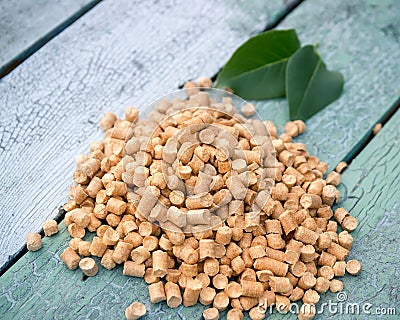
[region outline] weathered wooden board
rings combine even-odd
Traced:
[[[33,0],[8,0],[0,2],[0,76],[6,73],[16,65],[34,52],[47,41],[61,31],[68,25],[98,2],[95,0]]]
[[[295,28],[303,44],[318,43],[318,48],[329,69],[342,72],[345,79],[344,91],[340,99],[336,101],[307,121],[308,129],[301,139],[306,142],[308,147],[323,160],[329,162],[331,169],[346,156],[352,156],[350,151],[366,137],[372,128],[391,107],[400,96],[400,42],[399,38],[400,12],[400,2],[396,0],[375,1],[377,0],[333,1],[314,0],[305,2],[279,25],[279,28]],[[288,120],[288,108],[285,99],[266,102],[261,102],[257,105],[263,117],[269,118],[282,124]]]
[[[398,112],[354,161],[343,175],[341,190],[343,196],[341,204],[359,219],[359,227],[353,234],[355,241],[350,257],[360,260],[363,265],[363,272],[357,277],[347,275],[343,278],[347,300],[342,302],[343,310],[348,310],[345,303],[358,303],[362,309],[369,302],[372,306],[368,310],[375,313],[377,308],[396,308],[400,313],[400,301],[398,297],[400,289],[400,243],[398,239],[400,220],[400,192],[397,184],[400,173],[399,161],[400,157],[400,112]],[[97,276],[84,281],[81,271],[71,271],[60,261],[59,256],[70,238],[63,222],[60,233],[53,237],[43,239],[43,248],[38,252],[28,252],[0,278],[0,311],[4,319],[35,319],[39,314],[41,319],[106,319],[123,318],[124,309],[135,299],[144,303],[150,312],[145,319],[199,319],[204,307],[198,304],[194,307],[170,309],[164,304],[150,305],[145,282],[141,279],[122,276],[121,266],[110,272],[101,267]],[[365,319],[367,315],[331,314],[325,305],[325,312],[316,319]],[[325,302],[338,303],[336,295],[330,293],[322,296],[320,305]],[[268,319],[295,319],[293,314],[283,316],[274,312]],[[375,315],[371,318],[381,318]]]
[[[354,233],[355,245],[350,257],[361,260],[365,268],[360,277],[345,276],[344,281],[349,302],[370,303],[375,307],[385,307],[396,306],[399,313],[399,255],[398,229],[399,217],[399,190],[396,184],[400,173],[398,166],[399,151],[398,144],[400,116],[398,112],[394,117],[355,160],[343,176],[344,207],[350,210],[352,214],[360,219],[360,229]],[[201,307],[189,308],[180,308],[170,311],[164,304],[150,306],[145,284],[142,280],[123,277],[120,268],[112,272],[101,269],[97,277],[82,282],[82,273],[68,271],[61,263],[58,257],[68,238],[64,227],[63,232],[55,237],[44,240],[45,248],[38,253],[28,253],[0,279],[0,311],[10,317],[34,318],[34,314],[44,314],[43,318],[50,319],[73,318],[73,319],[122,317],[125,307],[132,301],[139,298],[151,310],[149,318],[161,319],[188,318],[200,318]],[[338,119],[341,114],[334,110],[325,115],[327,128],[321,132],[309,122],[309,133],[297,140],[309,143],[321,141],[320,147],[315,149],[315,153],[333,165],[352,148],[346,141],[354,141],[353,145],[361,135],[359,130],[360,122],[354,120],[358,111],[366,114],[367,110],[351,99],[370,92],[353,92],[351,96],[343,96],[343,100],[349,99],[349,117]],[[341,120],[340,130],[348,130],[338,143],[334,140],[331,144],[326,141],[328,136],[335,140],[337,133],[328,131]],[[325,313],[320,319],[332,318],[343,319],[365,319],[366,315],[332,315]],[[384,99],[384,93],[380,92],[374,105],[379,105],[382,115],[391,102]],[[319,9],[320,17],[325,10],[315,7],[307,7],[307,1],[298,8],[299,13],[307,9],[310,15]],[[332,56],[338,51],[332,51],[327,62],[332,69],[337,68]],[[379,69],[387,77],[392,77],[393,65],[387,62],[391,70]],[[335,294],[323,296],[322,303],[330,299],[335,302]],[[313,19],[299,14],[296,19],[309,20],[309,29]],[[328,3],[313,2],[329,10],[333,10]],[[91,138],[90,133],[85,131],[82,145]],[[346,77],[365,70],[358,69],[353,71],[349,69]],[[275,314],[272,319],[295,318],[293,315],[285,317]],[[121,111],[124,100],[117,100],[117,106]],[[385,40],[381,47],[394,49]],[[376,78],[387,87],[385,78]],[[331,15],[340,17],[341,10]],[[279,119],[278,114],[272,114],[272,119]],[[368,78],[357,77],[358,81],[364,81]],[[370,121],[361,114],[363,121]],[[290,16],[285,23],[291,23]],[[377,97],[371,94],[369,100]],[[313,30],[304,30],[310,34]],[[96,88],[91,87],[97,95]],[[377,25],[371,21],[371,26]],[[74,154],[73,148],[69,154]]]
[[[83,17],[37,52],[9,75],[0,80],[0,167],[0,177],[0,269],[24,246],[26,232],[39,230],[42,222],[47,218],[56,216],[56,208],[66,201],[76,155],[87,150],[89,143],[102,137],[97,123],[103,113],[111,110],[121,115],[125,107],[133,103],[142,107],[147,103],[166,93],[176,89],[181,84],[192,77],[215,74],[236,48],[251,35],[264,29],[268,22],[272,23],[293,1],[252,1],[251,7],[241,1],[136,1],[103,1]]]
[[[400,243],[399,239],[400,223],[400,188],[398,184],[400,173],[400,109],[356,158],[342,176],[342,184],[339,189],[342,195],[342,201],[339,205],[345,207],[359,221],[359,226],[352,234],[354,238],[354,246],[349,257],[359,260],[363,266],[363,272],[357,277],[347,276],[344,280],[348,303],[359,303],[361,308],[369,302],[372,306],[370,312],[376,312],[376,308],[396,308],[396,316],[388,317],[376,315],[369,317],[377,319],[399,319],[400,311]],[[336,315],[333,319],[344,319],[340,315]],[[364,320],[365,315],[357,317]],[[328,302],[324,297],[323,302]]]

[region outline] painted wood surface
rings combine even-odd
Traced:
[[[340,99],[336,101],[307,121],[308,130],[302,138],[310,149],[333,168],[342,160],[351,157],[353,148],[363,141],[373,127],[392,106],[400,96],[400,43],[399,34],[400,16],[400,2],[396,0],[379,1],[375,0],[335,1],[313,0],[305,2],[279,25],[279,28],[295,28],[303,44],[317,44],[322,57],[329,69],[342,72],[345,79],[344,91]],[[281,100],[256,103],[263,117],[272,119],[282,124],[288,120],[288,109],[286,101]]]
[[[349,302],[372,303],[372,312],[378,307],[396,307],[400,313],[399,298],[399,245],[398,236],[400,196],[397,184],[399,173],[399,156],[400,116],[399,111],[353,162],[349,168],[343,175],[343,199],[341,204],[360,220],[360,228],[354,232],[355,242],[351,257],[362,261],[364,269],[359,277],[345,276],[344,283]],[[53,238],[44,239],[44,248],[37,253],[28,253],[0,279],[0,312],[7,312],[12,317],[34,318],[34,314],[44,314],[44,319],[65,319],[65,315],[75,319],[85,319],[122,318],[125,307],[133,300],[140,299],[150,311],[149,318],[160,319],[174,319],[178,317],[185,319],[200,318],[202,306],[169,310],[165,304],[150,305],[145,283],[140,279],[124,277],[120,268],[111,272],[101,268],[98,276],[82,281],[82,274],[78,271],[74,272],[67,270],[60,261],[59,256],[69,237],[64,226],[62,232]],[[331,167],[348,154],[374,123],[389,107],[393,100],[385,99],[385,93],[390,94],[394,88],[386,78],[396,81],[391,63],[380,58],[389,69],[381,69],[381,77],[368,67],[368,72],[361,68],[343,70],[336,65],[334,58],[338,53],[338,47],[348,49],[347,45],[340,42],[336,36],[335,40],[324,39],[329,45],[330,50],[322,53],[330,68],[340,70],[345,73],[346,79],[350,76],[352,95],[346,93],[341,99],[349,115],[344,118],[339,107],[333,105],[313,118],[324,115],[325,119],[317,120],[325,129],[314,126],[310,119],[307,134],[298,138],[298,141],[314,145],[314,153],[328,161]],[[319,12],[320,17],[325,11],[316,6],[311,8],[306,1],[284,23],[296,27],[302,39],[302,33],[298,30],[306,19],[311,29],[311,18],[305,19],[306,11],[312,16],[314,12]],[[330,315],[326,313],[316,319],[366,319],[365,315]],[[382,93],[377,86],[368,85],[369,74],[373,75],[378,83],[382,83]],[[323,296],[320,302],[337,301],[335,293]],[[362,103],[368,103],[370,98],[379,111],[363,108]],[[379,47],[395,49],[388,42],[378,37]],[[286,316],[275,314],[267,318],[276,319],[295,318],[294,314]],[[378,90],[376,95],[364,89],[357,81],[365,81],[366,88]],[[285,114],[270,113],[268,117],[278,120],[283,118]],[[330,15],[340,18],[340,23],[347,24],[340,11]],[[377,24],[373,20],[374,14],[370,10],[371,22],[368,26],[376,28]],[[372,314],[369,318],[396,319],[395,317],[381,317]],[[85,139],[93,138],[89,132],[81,132]],[[356,116],[369,123],[367,127],[358,120],[354,121]],[[336,10],[324,1],[325,10]],[[367,94],[368,100],[353,100]],[[117,103],[118,110],[122,110],[123,101]],[[303,29],[313,40],[312,31]],[[356,17],[352,17],[349,27],[354,25]],[[371,111],[372,121],[364,114]],[[364,68],[370,64],[363,59]],[[374,29],[377,35],[382,36],[378,29]],[[324,22],[334,28],[328,19]],[[335,136],[339,133],[344,135],[339,138]],[[324,45],[320,40],[321,52]],[[317,0],[313,3],[321,5]]]
[[[350,256],[361,261],[363,265],[363,272],[357,277],[348,275],[344,277],[346,300],[342,302],[343,308],[347,308],[345,303],[358,303],[362,308],[369,303],[371,312],[376,312],[376,308],[395,308],[400,313],[400,281],[399,273],[400,267],[398,234],[400,222],[400,194],[398,186],[400,149],[400,112],[397,112],[381,131],[352,163],[342,176],[342,200],[339,205],[349,210],[359,221],[359,228],[352,233],[355,240]],[[70,238],[64,223],[60,224],[60,233],[50,238],[43,238],[43,248],[37,252],[28,252],[0,278],[0,313],[5,315],[5,319],[35,319],[39,314],[41,319],[122,319],[126,307],[133,301],[138,300],[145,304],[149,314],[143,319],[199,319],[204,308],[201,304],[188,308],[169,309],[165,303],[153,305],[149,302],[147,287],[143,279],[123,276],[121,266],[111,271],[99,267],[99,272],[95,277],[84,280],[81,270],[71,271],[61,262],[59,256]],[[330,314],[325,306],[324,312],[315,319],[365,319],[367,314]],[[321,303],[338,302],[336,294],[329,293],[321,296]],[[275,312],[267,319],[295,319],[295,314],[282,315]],[[372,314],[370,319],[398,319],[395,317],[381,317]]]
[[[85,11],[92,7],[98,1],[92,0],[8,0],[0,2],[0,76],[7,72],[35,51],[47,41],[62,30],[67,25],[73,21]]]
[[[273,23],[293,1],[253,1],[250,7],[242,1],[143,1],[122,0],[102,2],[32,56],[9,75],[0,80],[0,165],[3,169],[0,174],[0,270],[24,245],[27,232],[40,230],[43,221],[56,215],[58,207],[66,202],[76,155],[87,150],[89,144],[102,136],[97,124],[103,113],[111,110],[121,115],[125,107],[134,104],[142,107],[162,95],[173,90],[192,77],[215,74],[238,46],[253,34],[262,31],[268,23]]]

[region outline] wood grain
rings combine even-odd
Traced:
[[[102,134],[97,124],[103,113],[112,110],[121,116],[125,107],[134,104],[143,108],[146,104],[160,96],[174,90],[188,79],[216,73],[236,48],[251,35],[264,29],[268,22],[272,23],[292,1],[252,1],[251,7],[240,1],[219,2],[174,0],[168,1],[125,1],[106,1],[101,3],[31,57],[9,75],[0,80],[0,165],[2,169],[0,173],[0,242],[0,270],[24,246],[26,233],[39,230],[42,222],[47,218],[55,216],[57,208],[67,200],[68,190],[74,168],[74,159],[78,154],[88,150],[89,143],[100,138]]]
[[[28,252],[0,278],[0,312],[4,319],[35,319],[39,314],[41,319],[122,319],[125,308],[132,302],[136,300],[143,302],[149,312],[145,319],[199,319],[204,308],[200,303],[193,307],[185,308],[169,309],[165,303],[154,305],[150,303],[146,284],[143,279],[123,276],[121,266],[109,272],[101,267],[96,277],[84,279],[81,270],[69,271],[61,261],[59,256],[70,238],[64,224],[61,222],[59,235],[43,238],[43,248],[37,252]],[[352,233],[355,239],[350,258],[360,260],[363,265],[363,272],[357,277],[346,275],[343,279],[348,303],[371,304],[370,312],[375,312],[376,308],[395,308],[400,312],[399,290],[400,286],[399,273],[400,268],[398,230],[400,223],[400,196],[398,184],[400,149],[400,111],[393,117],[343,174],[341,187],[342,201],[339,205],[349,210],[359,221],[359,228]],[[317,315],[316,319],[365,319],[366,315],[331,314],[326,307],[322,315]],[[336,294],[329,293],[321,296],[321,303],[337,302]],[[294,319],[296,315],[290,314],[285,316],[276,312],[267,319]]]
[[[374,313],[376,307],[396,307],[399,313],[399,255],[398,226],[400,222],[398,177],[400,173],[399,158],[400,115],[398,111],[344,173],[341,188],[343,199],[341,204],[360,220],[360,228],[354,232],[355,244],[350,256],[363,262],[363,271],[359,277],[347,276],[343,279],[349,302],[372,303]],[[82,281],[82,274],[78,271],[68,271],[58,257],[69,238],[64,225],[59,235],[44,240],[44,248],[36,253],[28,253],[0,278],[0,311],[8,319],[19,318],[34,319],[37,314],[43,315],[43,319],[73,319],[87,319],[122,318],[125,307],[134,300],[138,299],[145,303],[149,311],[148,319],[188,319],[199,318],[203,307],[199,306],[169,310],[165,304],[150,305],[145,283],[141,280],[122,276],[121,267],[111,272],[101,268],[98,276]],[[362,63],[358,63],[355,56],[350,60],[348,69],[338,68],[336,57],[344,47],[354,54],[361,54],[363,50],[356,46],[361,44],[356,41],[354,49],[337,37],[326,41],[329,45],[329,50],[321,53],[330,68],[339,69],[345,73],[351,94],[345,93],[341,107],[334,104],[308,122],[308,134],[299,137],[298,141],[313,145],[312,152],[325,159],[332,166],[347,154],[357,142],[372,126],[374,120],[369,120],[368,113],[375,119],[384,113],[393,101],[386,96],[394,97],[396,66],[390,61],[372,51],[370,62],[367,56],[362,56]],[[382,34],[377,28],[378,24],[373,17],[374,11],[365,7],[366,13],[355,11],[358,15],[349,15],[349,23],[342,14],[345,2],[337,1],[334,6],[326,2],[311,1],[314,5],[310,7],[306,1],[290,17],[285,21],[286,25],[298,23],[303,31],[299,32],[302,39],[304,33],[314,40],[318,30],[329,34],[325,26],[315,23],[321,19],[329,27],[348,36],[352,29],[340,29],[341,24],[351,27],[357,26],[356,20],[370,18],[370,24],[365,23],[366,33],[361,35],[375,41],[384,49],[397,49],[387,38],[381,39]],[[65,153],[59,153],[59,165],[66,167],[59,172],[72,172],[72,162],[68,168],[68,158],[76,154],[73,143],[83,150],[91,139],[98,138],[101,134],[91,135],[96,125],[89,125],[88,129],[75,134],[72,140],[63,144]],[[316,319],[364,319],[365,315],[332,315],[325,311],[324,315],[318,315]],[[131,101],[127,93],[122,92],[116,104],[118,110]],[[337,302],[335,293],[322,296],[321,302]],[[268,116],[275,120],[283,119],[284,112],[279,114],[271,108]],[[295,319],[294,315],[284,316],[276,313],[268,319]],[[61,200],[64,199],[69,179],[64,179],[63,190],[59,189]],[[95,97],[102,96],[93,83],[90,87]],[[92,107],[82,103],[82,115]],[[158,88],[164,84],[151,83],[149,88]],[[61,102],[70,111],[69,105],[60,97]],[[387,52],[389,57],[396,58],[395,52]],[[340,19],[333,24],[328,17]],[[374,64],[377,57],[383,66]],[[48,202],[54,194],[41,200]],[[375,14],[385,23],[379,11]],[[81,85],[82,90],[89,96],[89,92]],[[78,105],[80,99],[69,102]],[[95,120],[100,117],[92,110]],[[44,101],[49,102],[51,91]],[[378,37],[369,38],[370,32]],[[371,66],[381,68],[376,72]],[[98,113],[109,109],[105,106]],[[88,98],[89,102],[94,102],[95,98]],[[62,202],[54,202],[54,208]],[[58,185],[51,182],[52,189]],[[369,108],[363,107],[364,102],[368,104]],[[385,320],[395,317],[380,317]],[[380,318],[375,314],[369,318]],[[99,82],[103,90],[107,88]],[[57,129],[52,129],[52,133],[57,133]],[[104,103],[112,100],[107,97]],[[359,99],[366,94],[368,98]],[[313,121],[320,125],[314,127]],[[112,93],[105,91],[104,96]],[[50,190],[44,183],[43,188]],[[363,6],[361,2],[355,4]],[[65,138],[69,137],[65,131]],[[392,41],[396,42],[394,35]]]
[[[16,65],[25,59],[43,45],[47,41],[65,28],[65,26],[73,22],[78,17],[91,8],[98,1],[94,0],[37,0],[9,0],[0,2],[0,77],[8,72]]]
[[[352,157],[351,150],[361,142],[371,131],[373,127],[392,106],[400,96],[400,41],[397,33],[392,32],[393,26],[400,24],[400,2],[395,0],[380,1],[370,0],[366,1],[362,0],[348,1],[344,0],[334,1],[313,0],[305,2],[279,25],[279,28],[295,28],[303,44],[317,44],[322,57],[329,69],[339,71],[343,73],[345,80],[344,90],[341,98],[330,105],[307,121],[307,131],[301,138],[310,150],[323,160],[328,162],[331,168],[347,156]],[[258,109],[263,117],[272,119],[283,125],[288,119],[289,115],[286,100],[277,100],[257,103]]]

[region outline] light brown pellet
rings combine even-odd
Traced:
[[[273,272],[275,276],[285,276],[288,270],[288,264],[278,261],[267,257],[263,257],[255,260],[254,264],[254,268],[257,270],[269,270]]]
[[[336,200],[337,190],[335,186],[331,185],[326,185],[328,186],[324,186],[322,192],[322,199],[323,203],[329,206],[333,205]]]
[[[328,291],[330,287],[330,282],[327,278],[323,277],[319,277],[316,279],[316,283],[314,287],[315,290],[320,293],[324,293]]]
[[[203,318],[206,320],[215,320],[219,319],[219,310],[217,308],[211,307],[213,308],[209,308],[205,310],[204,310],[203,314]]]
[[[146,310],[145,306],[142,303],[138,302],[133,302],[125,311],[125,316],[127,320],[135,320],[140,318],[145,315],[147,311]]]
[[[338,165],[337,165],[335,170],[340,174],[341,173],[348,167],[347,163],[342,161],[341,163],[340,161]]]
[[[301,254],[300,256],[302,261],[305,262],[310,262],[314,260],[315,254],[315,248],[311,245],[304,245],[301,250]]]
[[[82,258],[84,259],[80,260],[79,265],[80,268],[85,275],[89,277],[94,276],[96,275],[98,271],[98,267],[94,259],[90,258]]]
[[[148,268],[145,270],[144,279],[147,284],[157,283],[155,282],[157,282],[161,280],[161,278],[160,277],[156,277],[153,272],[153,268]]]
[[[250,319],[255,320],[261,320],[265,319],[266,315],[266,313],[262,311],[260,307],[259,306],[255,306],[257,307],[253,307],[249,312],[249,315]]]
[[[60,256],[63,261],[69,269],[74,270],[78,267],[80,261],[80,257],[79,256],[72,248],[68,247],[67,247]]]
[[[336,259],[337,259],[335,255],[329,253],[324,251],[322,251],[318,261],[318,264],[322,266],[326,266],[333,267],[334,263],[335,265]]]
[[[228,284],[228,280],[227,276],[226,276],[222,274],[218,274],[214,276],[212,280],[213,285],[216,289],[220,289],[221,290],[225,289]]]
[[[27,249],[30,251],[37,251],[41,249],[42,247],[42,242],[40,234],[34,233],[28,233],[27,236]]]
[[[111,129],[117,119],[116,115],[114,113],[110,112],[106,112],[104,116],[99,123],[99,126],[104,130]]]
[[[330,291],[336,293],[334,292],[338,292],[342,291],[344,286],[342,281],[336,279],[332,279],[334,280],[331,280],[330,285]]]
[[[346,264],[346,270],[349,274],[353,275],[357,275],[361,272],[362,268],[362,267],[359,261],[355,260],[348,260]]]
[[[340,277],[345,275],[346,267],[346,262],[344,261],[336,261],[333,267],[334,274],[336,277]]]
[[[329,184],[336,186],[340,184],[341,179],[341,175],[337,172],[335,171],[333,171],[329,173],[326,179],[326,183]]]
[[[80,241],[78,244],[78,251],[79,255],[87,257],[91,255],[90,252],[90,250],[91,242],[87,241]]]
[[[158,303],[166,300],[166,294],[165,292],[163,283],[160,281],[159,282],[151,284],[148,287],[149,294],[151,303]]]
[[[242,287],[239,283],[232,281],[225,287],[224,291],[226,295],[230,298],[239,298],[242,294]]]
[[[280,295],[276,295],[276,307],[279,311],[281,313],[286,313],[289,311],[290,305],[290,300],[286,296]]]
[[[135,122],[137,119],[139,114],[139,110],[136,108],[132,106],[131,106],[125,109],[125,117],[127,121],[131,122]]]
[[[133,261],[139,264],[143,263],[144,262],[151,257],[151,255],[150,251],[143,246],[139,246],[131,251],[131,257]]]
[[[345,248],[334,242],[332,242],[330,246],[327,250],[327,253],[329,253],[333,255],[338,259],[336,260],[342,261],[346,259],[349,254],[349,250],[348,250]]]
[[[76,252],[78,252],[79,247],[79,243],[84,240],[80,239],[82,238],[72,238],[69,242],[69,247],[75,251]]]
[[[114,249],[113,256],[114,261],[118,264],[121,264],[127,260],[133,248],[133,246],[129,243],[121,241],[119,241],[115,247]]]
[[[56,221],[54,220],[46,220],[42,225],[45,236],[51,236],[57,233],[58,233],[58,225]]]
[[[201,281],[197,279],[193,279],[189,278],[187,281],[186,287],[184,291],[183,298],[183,302],[184,306],[191,306],[196,304],[199,298],[200,293],[202,289],[202,285]]]
[[[253,297],[261,297],[264,291],[263,286],[260,282],[250,281],[245,280],[241,280],[242,294],[242,296]]]
[[[85,229],[79,226],[75,223],[70,223],[72,224],[68,225],[68,231],[71,236],[71,237],[76,238],[83,238],[85,235]]]
[[[182,302],[182,298],[179,286],[175,283],[171,282],[167,282],[164,287],[165,291],[167,305],[171,308],[175,308],[179,306]]]
[[[125,202],[116,198],[112,197],[107,202],[106,206],[106,210],[117,215],[121,215],[125,212],[126,208],[127,207]]]
[[[274,276],[270,277],[270,282],[271,290],[277,293],[286,294],[291,292],[293,288],[292,285],[287,277],[272,277]]]
[[[350,232],[354,231],[357,227],[358,223],[356,219],[356,218],[353,217],[349,215],[345,217],[344,218],[341,224],[342,228],[347,231]]]
[[[90,221],[90,216],[87,210],[79,208],[77,208],[70,211],[72,221],[79,227],[81,228],[85,228],[89,225]]]
[[[224,311],[228,306],[230,301],[227,295],[222,291],[218,293],[217,293],[213,301],[213,307],[219,310],[220,311]]]
[[[101,265],[108,270],[110,270],[116,267],[116,263],[114,261],[112,257],[113,253],[113,250],[107,249],[103,255],[101,261]]]
[[[168,255],[166,252],[159,250],[152,252],[153,262],[153,272],[155,276],[160,277],[164,277],[168,272]]]
[[[294,265],[299,259],[299,253],[295,251],[291,250],[286,250],[285,253],[285,259],[284,261],[291,265]]]
[[[299,226],[296,231],[294,235],[294,238],[299,241],[304,242],[302,243],[307,244],[314,245],[319,237],[317,233],[313,231],[302,226]]]
[[[214,288],[208,287],[204,287],[201,291],[199,297],[199,302],[204,305],[208,305],[212,304],[216,294],[216,290]]]
[[[320,208],[322,204],[322,200],[320,196],[315,194],[305,194],[301,196],[300,200],[300,204],[301,204],[303,208],[308,209],[316,209]]]
[[[312,288],[316,283],[316,278],[310,272],[306,272],[299,280],[297,284],[299,287],[305,290]]]
[[[223,226],[223,227],[218,228],[216,233],[215,240],[218,243],[225,245],[229,244],[231,242],[232,230],[232,229],[227,226]]]
[[[219,263],[217,259],[215,258],[207,258],[204,262],[203,269],[204,267],[204,273],[210,276],[215,276],[219,271]],[[232,268],[233,270],[233,267]]]
[[[144,277],[145,273],[145,265],[143,264],[139,264],[133,261],[125,261],[124,263],[123,274],[127,276],[142,277]]]
[[[333,268],[329,266],[322,266],[322,267],[318,269],[318,276],[323,277],[329,280],[333,279],[334,275],[335,275],[334,272]]]
[[[378,134],[382,128],[382,123],[378,123],[373,127],[372,132],[374,135]]]
[[[107,228],[107,229],[104,233],[102,238],[103,242],[107,245],[114,245],[118,242],[119,238],[119,235],[117,231],[110,227],[111,228]]]
[[[303,304],[298,315],[299,320],[310,320],[314,318],[316,314],[316,309],[315,305],[311,304],[305,304],[307,303]]]
[[[307,289],[309,290],[306,290],[303,296],[302,301],[307,304],[311,304],[313,305],[317,304],[320,298],[320,296],[318,292],[312,289]]]
[[[353,242],[353,237],[346,231],[344,231],[340,233],[338,238],[339,242],[340,245],[348,250],[349,250],[352,248]]]
[[[229,310],[226,316],[227,318],[227,320],[242,320],[243,318],[243,313],[240,309],[234,308]]]
[[[304,290],[299,287],[295,287],[292,292],[289,298],[291,301],[296,301],[301,300],[304,294]],[[328,282],[328,290],[329,288],[329,280]]]

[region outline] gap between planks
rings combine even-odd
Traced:
[[[374,123],[369,132],[367,132],[365,136],[361,138],[358,144],[352,149],[348,153],[343,159],[349,166],[353,160],[365,149],[372,140],[380,131],[374,135],[373,128],[378,124],[382,125],[381,131],[386,123],[390,121],[390,120],[396,113],[400,108],[400,97],[393,106],[385,112],[383,116],[379,120]]]
[[[103,0],[94,0],[84,6],[53,29],[48,32],[41,37],[25,49],[10,60],[0,67],[0,79],[8,74],[46,44],[80,18],[88,12]]]

